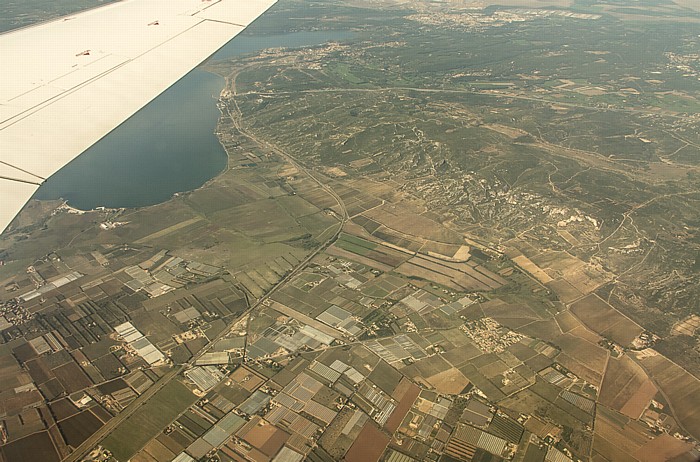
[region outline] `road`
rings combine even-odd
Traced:
[[[587,105],[530,96],[508,92],[496,92],[492,90],[488,93],[477,90],[465,89],[405,87],[399,86],[395,87],[359,88],[336,88],[314,89],[294,91],[264,92],[250,92],[241,94],[269,95],[269,96],[289,94],[312,93],[336,93],[347,92],[360,93],[394,91],[410,91],[426,93],[469,94],[487,97],[506,98],[537,102],[598,111],[607,111],[625,113],[650,114],[659,114],[656,112],[642,109],[614,107],[598,107]],[[666,113],[665,116],[677,119],[682,119],[685,116]]]
[[[275,310],[284,315],[289,316],[299,321],[304,324],[308,325],[327,335],[337,339],[341,339],[345,340],[346,334],[319,321],[301,313],[281,303],[274,301],[272,301],[269,306],[270,308]]]
[[[86,440],[67,457],[63,460],[67,462],[74,462],[78,461],[88,454],[96,445],[106,437],[124,421],[128,418],[184,369],[185,365],[174,368],[166,374],[132,402],[129,406],[116,416],[111,419]]]
[[[328,239],[320,245],[291,271],[268,291],[264,296],[228,325],[233,325],[263,305],[269,297],[306,267],[312,259],[334,242],[339,236],[345,223],[349,218],[345,204],[338,194],[331,188],[323,183],[317,178],[305,167],[294,160],[289,154],[275,146],[250,134],[241,127],[241,114],[234,99],[234,104],[237,114],[231,114],[228,104],[225,108],[234,124],[234,128],[263,148],[273,151],[315,182],[325,191],[335,199],[341,211],[341,219],[337,231]],[[217,341],[228,333],[228,329],[224,329],[220,334],[210,341],[208,345],[186,363],[180,366],[176,366],[131,403],[127,408],[110,420],[64,459],[65,462],[76,462],[84,457],[121,424],[131,416],[151,398],[182,372],[191,366],[194,362],[211,348]]]

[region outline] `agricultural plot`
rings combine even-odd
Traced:
[[[373,280],[366,283],[362,286],[361,290],[363,294],[376,299],[381,299],[386,297],[398,290],[407,285],[407,281],[394,275],[385,273],[381,275]]]
[[[500,389],[500,388],[496,385],[483,374],[471,363],[468,363],[458,368],[459,370],[473,385],[484,393],[488,398],[490,400],[494,402],[498,402],[505,398],[505,394]]]
[[[421,449],[417,443],[435,434],[436,428],[445,427],[440,424],[446,419],[449,412],[453,405],[453,401],[432,391],[422,390],[415,401],[406,414],[398,429],[397,437],[401,438],[408,443],[407,447],[412,448],[411,453],[414,458],[424,457],[425,453],[425,449]]]
[[[189,406],[196,401],[197,397],[179,381],[175,380],[169,383],[131,416],[121,424],[103,441],[103,445],[112,452],[118,460],[127,460],[135,454],[150,440]]]
[[[525,365],[534,371],[538,371],[543,369],[549,366],[551,366],[554,361],[553,359],[541,354],[536,355],[531,358],[525,360]]]
[[[499,401],[500,406],[533,416],[530,418],[533,422],[532,427],[526,423],[525,426],[532,431],[539,427],[545,429],[547,425],[533,425],[537,420],[534,416],[538,415],[536,411],[539,409],[539,415],[548,421],[555,422],[559,425],[564,425],[574,429],[583,430],[589,419],[584,422],[575,417],[571,412],[574,406],[557,397],[559,391],[556,387],[552,386],[553,390],[545,390],[539,383],[534,385]],[[550,427],[547,432],[557,433]],[[581,412],[580,417],[586,417],[585,413]],[[567,406],[565,410],[560,406]]]
[[[628,346],[644,331],[640,326],[621,314],[611,306],[595,294],[591,294],[571,305],[571,311],[590,328],[602,336],[610,339],[623,346]]]
[[[307,182],[292,182],[290,183],[298,193],[300,195],[307,201],[321,210],[329,209],[337,206],[336,200],[325,191],[319,187],[314,183]]]
[[[568,311],[563,311],[555,315],[555,319],[560,328],[563,333],[568,333],[573,329],[581,326],[580,321]]]
[[[415,341],[407,335],[402,334],[395,337],[366,341],[365,344],[371,351],[388,363],[397,367],[401,367],[401,362],[405,360],[416,361],[415,367],[420,368],[420,365],[430,363],[427,352]],[[437,367],[442,361],[438,358],[432,358],[438,362],[431,363],[431,367]],[[431,374],[438,371],[433,371]]]
[[[676,333],[684,335],[693,336],[698,329],[700,329],[700,316],[696,315],[691,315],[674,325],[673,330]]]
[[[307,293],[292,287],[286,287],[283,291],[279,291],[272,296],[274,300],[289,306],[293,306],[295,310],[308,316],[314,317],[321,313],[324,310],[331,306],[331,303],[319,296],[313,293]]]
[[[288,354],[295,352],[301,349],[317,349],[328,346],[337,338],[342,338],[348,334],[300,313],[278,302],[272,302],[273,309],[267,309],[263,316],[261,316],[262,322],[252,323],[249,329],[249,338],[246,350],[247,358],[258,359]],[[284,322],[278,320],[283,318]]]
[[[421,376],[418,380],[427,382],[432,388],[441,393],[454,395],[461,394],[471,382],[456,368],[452,367],[444,371],[427,376]]]
[[[602,373],[591,368],[584,362],[566,353],[562,353],[556,358],[560,363],[579,377],[589,383],[599,386],[600,382],[602,379]]]
[[[429,256],[417,255],[399,266],[395,271],[410,278],[422,279],[435,282],[458,291],[488,291],[499,287],[505,282],[501,277],[494,274],[482,267],[474,266],[464,263],[445,262]]]
[[[353,188],[346,188],[344,184],[340,183],[335,183],[334,186],[338,190],[339,194],[345,205],[350,217],[354,217],[361,216],[362,213],[382,205],[384,201]]]
[[[431,241],[426,241],[420,251],[423,253],[440,259],[459,262],[462,261],[466,261],[470,258],[469,247],[465,245],[452,244],[448,244]]]
[[[337,246],[333,245],[326,250],[327,254],[345,259],[354,261],[364,265],[381,271],[388,272],[393,270],[393,267],[380,262],[343,249]]]
[[[366,217],[362,215],[359,215],[352,218],[352,222],[358,225],[363,228],[366,233],[370,235],[376,231],[381,225],[380,223]]]
[[[177,454],[156,439],[153,439],[147,444],[139,454],[131,460],[137,461],[145,459],[154,459],[157,461],[172,460]]]
[[[271,49],[209,64],[233,86],[218,102],[224,114],[216,131],[229,155],[229,169],[198,190],[179,194],[164,204],[137,210],[103,210],[77,215],[35,201],[0,246],[2,301],[30,292],[72,269],[86,275],[81,282],[30,300],[22,309],[37,316],[25,325],[11,326],[15,318],[0,316],[4,345],[0,364],[0,407],[10,441],[0,446],[0,459],[53,461],[46,441],[61,455],[111,416],[103,408],[77,409],[62,394],[99,391],[111,412],[120,411],[164,374],[168,366],[152,368],[109,338],[112,326],[130,320],[177,364],[185,363],[241,313],[322,246],[327,246],[239,327],[235,351],[246,351],[246,364],[209,391],[205,400],[178,416],[178,424],[162,431],[194,398],[184,385],[173,381],[104,440],[118,458],[146,462],[169,460],[186,448],[199,459],[216,446],[221,460],[379,460],[397,462],[435,458],[441,454],[482,461],[503,455],[504,441],[520,445],[513,460],[565,460],[559,449],[521,441],[522,430],[512,417],[525,413],[525,427],[543,439],[550,433],[579,460],[681,459],[688,446],[673,437],[653,435],[635,419],[698,437],[698,384],[689,365],[699,363],[690,338],[699,324],[689,313],[700,295],[695,254],[698,161],[696,19],[674,6],[634,8],[552,0],[573,11],[502,9],[460,11],[433,4],[381,6],[314,3],[278,5],[257,31],[277,30],[293,16],[295,30],[352,31],[353,38],[310,47]],[[607,338],[628,347],[642,330],[674,333],[656,345],[675,362],[648,350],[613,356],[598,343]],[[216,266],[212,284],[163,270],[165,255],[155,245],[186,259]],[[235,439],[220,446],[211,424],[235,408],[255,415]],[[134,274],[149,271],[181,287],[164,295],[140,292]],[[467,393],[476,387],[490,400],[478,413],[464,411],[465,400],[445,395]],[[480,431],[459,424],[460,415],[476,420]],[[53,417],[59,425],[26,437]],[[57,331],[56,345],[35,327]],[[665,410],[646,408],[654,396]],[[228,347],[212,356],[226,362]]]
[[[360,433],[344,458],[348,462],[377,462],[389,443],[389,437],[377,429],[373,423],[369,422],[365,424]]]
[[[390,182],[377,181],[361,175],[356,177],[350,176],[344,179],[345,183],[355,189],[361,191],[365,194],[374,198],[385,200],[389,200],[396,195],[396,190],[395,185]],[[367,165],[371,164],[371,159],[365,159],[360,160],[355,166],[363,166],[357,164],[363,164]]]
[[[584,262],[567,252],[561,251],[553,251],[549,250],[531,256],[530,259],[534,264],[543,269],[554,279],[559,279],[567,274],[584,266]]]
[[[341,234],[335,244],[336,246],[352,253],[355,253],[364,257],[377,248],[377,244],[351,235]]]
[[[64,436],[66,443],[71,446],[77,447],[102,426],[102,422],[92,413],[89,411],[84,411],[58,423],[61,432]]]
[[[612,279],[612,275],[604,270],[598,268],[587,266],[581,266],[580,268],[566,272],[564,278],[566,281],[578,291],[583,294],[589,294]]]
[[[422,289],[418,289],[404,297],[396,304],[392,307],[391,311],[398,316],[401,317],[411,313],[416,313],[421,315],[425,315],[438,309],[445,305],[444,301],[431,293]]]
[[[225,216],[214,215],[213,219],[218,225],[228,229],[237,230],[247,237],[256,241],[269,242],[289,240],[300,237],[306,232],[284,206],[275,199],[265,199],[252,203],[248,203],[232,208],[226,212]],[[275,217],[274,221],[270,217]]]
[[[562,334],[553,341],[557,346],[561,348],[561,355],[557,357],[557,360],[568,369],[584,380],[599,387],[608,357],[608,352],[596,344],[579,336],[570,334]]]
[[[548,341],[558,345],[556,341],[562,334],[558,324],[554,319],[543,319],[545,320],[533,321],[521,326],[517,329],[519,333],[521,333],[531,338],[536,338]]]
[[[507,349],[508,352],[528,366],[531,370],[538,371],[542,370],[552,362],[552,360],[541,354],[529,345],[533,342],[528,338],[523,338],[520,342],[510,345]]]
[[[500,323],[512,329],[516,330],[523,325],[543,319],[528,306],[524,304],[513,304],[507,303],[499,299],[494,299],[486,303],[481,303],[481,308],[485,316],[491,317]]]
[[[449,348],[442,355],[443,359],[449,362],[453,367],[459,368],[463,366],[471,360],[482,354],[481,350],[477,346],[470,342]]]
[[[655,383],[667,397],[680,424],[694,437],[700,437],[700,409],[694,404],[700,401],[700,382],[693,376],[668,359],[652,350],[644,350],[636,354],[639,362],[653,379]]]
[[[340,257],[346,255],[350,258],[362,263],[385,271],[389,271],[404,262],[409,257],[404,253],[383,245],[348,234],[343,234],[334,244],[330,249],[340,249],[347,253],[338,253]]]
[[[524,430],[523,426],[521,424],[504,414],[499,413],[494,415],[494,416],[488,427],[488,432],[505,439],[513,444],[517,444],[520,443]]]
[[[517,265],[530,274],[541,283],[544,284],[551,282],[552,278],[544,271],[540,268],[528,258],[524,255],[520,255],[512,259]]]
[[[652,462],[661,462],[675,459],[684,455],[688,458],[691,447],[690,443],[679,439],[667,434],[661,434],[641,446],[633,455],[636,459]]]
[[[40,432],[26,437],[4,446],[0,447],[0,453],[7,461],[32,462],[38,460],[49,462],[59,462],[61,459],[57,453],[48,432]]]
[[[263,192],[246,186],[245,182],[240,182],[240,184],[233,184],[226,188],[203,188],[195,191],[187,196],[187,202],[196,210],[207,216],[212,216],[218,212],[248,203],[263,199],[265,197]]]
[[[593,450],[609,460],[633,461],[637,460],[633,455],[645,444],[648,442],[650,435],[648,429],[642,424],[638,423],[607,409],[601,408],[596,420],[595,434],[593,444]]]
[[[600,390],[599,401],[609,407],[633,419],[639,418],[657,392],[656,388],[641,367],[626,355],[616,359],[610,359],[607,366],[605,376]]]
[[[546,284],[548,288],[555,292],[560,300],[565,303],[570,303],[580,298],[583,294],[568,282],[566,280],[559,278],[561,279],[556,279]]]
[[[385,228],[384,232],[395,237],[388,241],[396,245],[402,245],[392,240],[400,240],[402,235],[420,244],[426,240],[435,242],[462,245],[464,242],[461,236],[422,214],[416,214],[415,204],[395,203],[380,206],[363,214],[366,217],[382,224]]]

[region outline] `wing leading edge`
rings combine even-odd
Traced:
[[[127,0],[74,15],[0,35],[0,52],[4,64],[0,72],[0,205],[0,232],[4,231],[45,179],[82,153],[228,42],[271,6],[277,0]]]

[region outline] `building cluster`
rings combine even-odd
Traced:
[[[488,317],[484,317],[474,321],[467,321],[461,328],[467,335],[482,351],[500,353],[510,346],[518,342],[525,337],[523,335],[512,331],[507,328],[502,326],[492,318]]]

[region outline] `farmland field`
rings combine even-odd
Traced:
[[[619,344],[627,347],[643,330],[639,325],[622,315],[611,306],[596,295],[592,294],[574,303],[571,307],[571,311],[590,328],[604,337],[610,338]]]
[[[190,405],[196,401],[197,397],[179,381],[175,380],[170,382],[131,416],[114,430],[103,442],[104,446],[112,452],[118,460],[127,460],[137,452],[153,437],[181,413]]]
[[[661,462],[671,460],[688,452],[691,449],[689,443],[682,441],[667,434],[662,434],[640,447],[633,455],[640,460],[652,462]]]
[[[561,329],[563,333],[566,333],[579,326],[580,326],[580,322],[568,311],[564,311],[557,314],[555,318]]]
[[[101,427],[101,422],[89,411],[84,411],[59,423],[59,427],[66,440],[66,443],[74,447],[78,447],[81,443]]]
[[[378,460],[389,442],[389,438],[375,427],[373,423],[368,422],[362,429],[355,442],[350,448],[345,457],[345,461],[350,462],[370,462]]]
[[[214,131],[228,157],[227,168],[197,190],[181,192],[152,207],[76,211],[58,202],[32,201],[0,239],[0,462],[82,458],[97,446],[69,452],[83,441],[102,445],[121,461],[168,461],[186,449],[194,459],[347,461],[494,460],[574,460],[602,462],[619,460],[688,461],[700,437],[700,352],[695,327],[700,297],[700,36],[700,12],[686,0],[639,0],[633,8],[621,0],[513,0],[478,2],[407,2],[348,0],[277,2],[232,43],[247,51],[209,59],[200,69],[220,76],[224,91],[206,96],[221,115]],[[116,328],[127,320],[165,355],[163,362],[148,363]],[[196,397],[178,371],[196,360],[217,365],[192,371],[218,383]],[[510,439],[513,451],[457,445],[463,431],[487,445],[482,431]],[[232,439],[213,427],[232,410],[245,427]],[[207,347],[213,354],[194,358]]]
[[[700,437],[700,408],[694,404],[700,402],[700,381],[696,378],[660,354],[646,354],[642,352],[637,354],[638,361],[650,375],[659,388],[669,399],[680,424],[684,426],[694,436]]]
[[[656,394],[656,390],[649,380],[645,372],[631,359],[627,356],[623,356],[617,359],[610,359],[607,366],[606,373],[601,388],[599,398],[600,402],[634,419],[638,418],[650,400]]]
[[[621,418],[612,411],[606,410],[601,412],[596,420],[596,427],[593,447],[594,451],[598,452],[610,460],[632,461],[636,460],[632,455],[642,447],[648,440],[641,425],[625,418]]]
[[[54,450],[54,446],[47,432],[41,432],[23,438],[0,448],[0,453],[7,461],[28,462],[42,461],[51,462],[59,462],[60,459]]]

